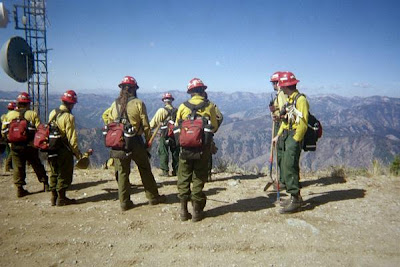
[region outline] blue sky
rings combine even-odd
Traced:
[[[336,94],[348,96],[360,96],[381,95],[400,97],[400,1],[307,0],[301,1],[234,1],[212,0],[198,1],[153,0],[107,1],[54,0],[46,2],[49,22],[47,35],[49,52],[49,93],[73,89],[79,92],[116,93],[118,84],[124,75],[133,75],[143,91],[156,92],[172,90],[185,90],[188,81],[194,77],[199,77],[209,86],[209,90],[228,92],[238,91],[261,92],[270,92],[269,76],[276,70],[288,70],[294,72],[300,81],[299,86],[301,91],[307,94]],[[0,69],[0,90],[25,90],[26,85],[15,82]],[[24,36],[24,32],[15,30],[13,20],[6,29],[0,29],[0,46],[14,35]],[[1,0],[10,11],[13,4],[20,4],[22,0]]]

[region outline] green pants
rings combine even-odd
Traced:
[[[59,191],[62,189],[66,189],[72,184],[73,174],[74,162],[73,158],[73,154],[68,148],[64,146],[58,150],[56,155],[49,155],[48,161],[51,169],[50,183],[49,185],[51,191]]]
[[[149,160],[146,149],[145,148],[143,142],[136,142],[133,149],[126,158],[122,159],[114,158],[114,165],[115,169],[118,173],[118,185],[119,199],[121,204],[130,201],[130,189],[131,185],[129,181],[130,169],[132,159],[136,164],[138,168],[147,199],[152,200],[159,196],[157,185],[151,170],[151,166]]]
[[[166,140],[165,137],[160,137],[159,142],[158,153],[160,160],[160,168],[164,171],[168,172],[169,170],[169,151],[171,152],[172,160],[172,168],[174,173],[177,173],[179,162],[179,147],[173,146],[175,145],[170,145],[166,144]]]
[[[210,148],[209,146],[205,147],[200,159],[190,160],[179,158],[178,179],[177,185],[178,189],[178,197],[181,199],[186,199],[198,202],[206,201],[206,197],[203,191],[204,185],[208,178],[208,170],[209,158],[211,157]],[[189,187],[192,182],[192,189]]]
[[[299,162],[301,150],[301,143],[297,142],[293,138],[295,131],[285,131],[279,139],[283,146],[283,151],[281,165],[281,176],[285,185],[286,185],[286,192],[292,195],[297,195],[300,191],[300,185],[299,178],[300,180],[299,171],[300,171],[299,166]]]
[[[7,142],[6,146],[5,151],[6,158],[5,163],[6,168],[8,169],[12,169],[12,159],[11,150],[9,145]]]
[[[30,146],[25,147],[16,149],[11,146],[11,154],[13,167],[13,171],[14,185],[19,186],[26,185],[25,178],[26,180],[26,162],[29,162],[35,172],[39,182],[44,183],[48,183],[48,178],[44,167],[39,158],[38,149]]]

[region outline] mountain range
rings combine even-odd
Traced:
[[[385,164],[391,162],[396,154],[400,154],[400,99],[382,96],[364,97],[346,97],[334,95],[316,95],[307,97],[310,104],[310,112],[320,120],[323,126],[323,136],[318,142],[317,152],[303,152],[301,158],[301,167],[311,170],[341,165],[360,168],[369,167],[374,159],[378,160]],[[214,157],[230,163],[235,164],[242,168],[251,169],[256,167],[260,169],[268,165],[272,121],[269,114],[268,105],[271,98],[271,93],[262,93],[236,92],[232,93],[208,92],[210,100],[216,104],[224,115],[224,121],[214,138],[219,150]],[[103,145],[103,139],[101,131],[103,124],[101,117],[104,110],[111,105],[117,95],[83,94],[78,93],[78,103],[73,110],[79,135],[80,146],[83,151],[89,148],[94,148],[93,163],[98,165],[104,162],[108,156],[108,151]],[[143,93],[139,89],[138,96],[146,105],[150,119],[163,104],[161,100],[162,93]],[[18,92],[10,92],[0,91],[0,109],[4,114],[8,100],[16,98]],[[175,99],[173,105],[177,106],[188,99],[189,95],[181,91],[171,91]],[[49,94],[49,111],[59,105],[59,95]],[[158,158],[156,154],[156,145],[152,150],[152,163],[158,167]]]

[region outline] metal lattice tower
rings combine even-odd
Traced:
[[[33,109],[38,113],[42,121],[46,121],[48,116],[48,77],[47,56],[48,48],[47,50],[46,27],[46,7],[45,0],[24,0],[24,5],[14,5],[14,11],[15,29],[21,30],[25,30],[25,38],[32,50],[34,59],[33,63],[34,67],[34,71],[28,82],[28,91],[31,96]]]

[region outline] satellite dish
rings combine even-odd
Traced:
[[[9,39],[2,47],[0,53],[0,62],[2,67],[7,74],[12,78],[18,82],[26,82],[30,78],[34,71],[33,62],[34,60],[32,51],[30,47],[23,37],[15,36]]]
[[[5,8],[3,3],[1,1],[0,4],[0,28],[6,28],[9,21],[8,18],[8,10]]]

